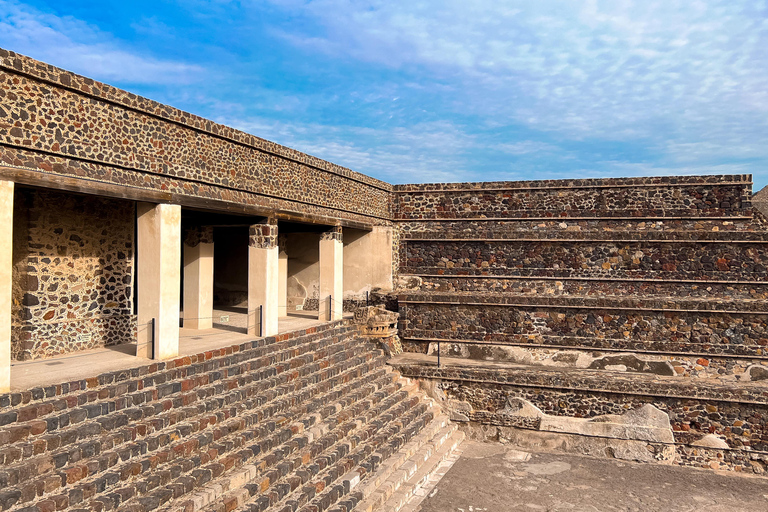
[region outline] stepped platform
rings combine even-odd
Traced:
[[[693,176],[616,179],[405,185],[395,187],[395,221],[401,233],[399,249],[399,333],[405,353],[389,362],[404,375],[424,382],[466,432],[518,442],[569,444],[604,456],[624,452],[643,461],[649,452],[666,462],[760,472],[768,459],[765,418],[768,404],[768,219],[751,205],[751,176]],[[640,443],[617,445],[592,434],[608,428],[588,421],[609,423],[626,413],[672,427],[646,447]]]
[[[388,498],[397,490],[414,489],[428,476],[462,439],[433,402],[420,393],[416,386],[386,365],[387,358],[379,346],[362,338],[348,319],[190,354],[172,360],[139,365],[58,384],[41,386],[0,396],[0,510],[35,512],[58,510],[96,511],[299,510],[349,510],[385,487]]]

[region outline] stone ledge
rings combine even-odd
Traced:
[[[566,188],[594,188],[601,185],[608,187],[666,186],[689,186],[706,184],[711,185],[716,185],[736,183],[752,184],[752,174],[742,174],[740,175],[716,175],[682,176],[645,177],[629,178],[602,178],[580,179],[513,181],[481,182],[410,184],[394,185],[395,193],[416,192],[425,192],[443,190],[450,190],[474,192],[481,192],[488,189],[504,188],[537,189]]]
[[[536,296],[498,292],[448,292],[421,292],[401,293],[397,296],[400,304],[414,304],[434,306],[469,306],[486,307],[490,306],[509,307],[554,308],[558,307],[573,308],[642,311],[660,311],[702,313],[768,315],[768,301],[761,299],[744,299],[735,304],[726,298],[657,298],[596,297],[572,295],[562,296]]]
[[[669,398],[692,399],[760,405],[764,406],[768,400],[768,385],[751,382],[740,383],[736,386],[705,382],[688,379],[682,381],[673,377],[663,377],[637,373],[627,374],[619,372],[570,368],[549,369],[494,361],[475,361],[451,358],[441,358],[442,365],[439,369],[436,364],[438,358],[419,354],[404,353],[391,359],[388,363],[406,377],[417,379],[469,382],[493,385],[554,389],[570,392],[589,392]]]

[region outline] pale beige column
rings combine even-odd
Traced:
[[[138,231],[137,252],[138,332],[137,356],[164,359],[175,357],[179,354],[180,273],[181,261],[181,209],[180,205],[137,203],[137,225]],[[154,332],[151,326],[154,318]]]
[[[278,317],[288,317],[288,312],[287,288],[288,272],[287,238],[285,235],[284,235],[278,235],[278,242]]]
[[[341,320],[343,313],[342,305],[343,297],[343,243],[341,227],[339,226],[322,234],[319,245],[319,306],[318,319],[324,321],[330,321]]]
[[[0,224],[3,228],[0,234],[0,392],[10,392],[11,338],[11,311],[12,289],[12,237],[13,215],[14,182],[8,181],[0,181]]]
[[[278,292],[279,270],[279,250],[277,246],[277,223],[266,222],[250,226],[248,256],[248,334],[266,336],[270,336],[278,333]],[[260,330],[260,321],[262,325]]]
[[[191,329],[212,329],[213,305],[213,277],[214,259],[213,227],[200,227],[191,229],[187,233],[184,244],[184,264],[183,327]]]

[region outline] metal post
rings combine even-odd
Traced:
[[[333,319],[332,310],[332,306],[333,302],[332,299],[332,295],[329,295],[328,315],[328,321],[330,321]]]
[[[263,337],[263,305],[259,305],[259,337]]]
[[[370,305],[369,296],[369,291],[366,291],[366,306],[368,306]]]
[[[151,336],[151,341],[150,358],[155,359],[156,332],[156,318],[153,317],[150,322]]]

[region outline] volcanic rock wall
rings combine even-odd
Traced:
[[[399,294],[401,338],[406,351],[435,355],[440,344],[442,356],[494,362],[438,369],[418,364],[397,365],[405,375],[440,381],[449,398],[472,405],[468,418],[484,424],[509,424],[508,399],[525,398],[546,413],[580,418],[618,412],[650,402],[669,414],[677,441],[686,444],[713,432],[726,440],[731,448],[768,453],[767,389],[762,381],[768,374],[768,222],[751,208],[750,176],[691,177],[415,185],[397,186],[395,215],[401,236],[400,261],[401,283],[410,287]],[[730,455],[733,467],[750,467],[740,456]]]
[[[134,205],[129,201],[73,195],[33,189],[20,189],[16,191],[14,221],[15,242],[14,247],[14,308],[12,338],[12,356],[19,361],[91,348],[132,342],[135,337],[136,320],[133,314],[134,224]]]
[[[0,50],[0,162],[19,168],[14,180],[32,180],[36,186],[47,181],[62,187],[67,181],[51,178],[86,177],[104,192],[118,190],[111,186],[120,186],[122,195],[143,190],[147,201],[170,202],[200,206],[206,205],[234,211],[253,208],[369,224],[385,224],[389,219],[391,185],[302,153],[107,85],[8,51]]]

